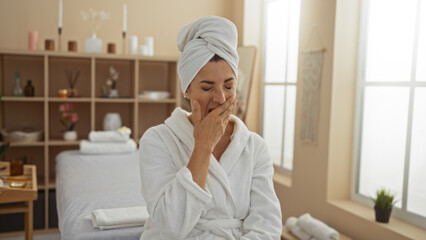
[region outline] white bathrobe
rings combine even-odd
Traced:
[[[141,239],[145,240],[162,239],[172,240],[185,239],[197,239],[201,240],[218,239],[280,239],[282,228],[282,222],[280,204],[274,191],[272,178],[273,174],[273,165],[264,141],[260,136],[248,130],[242,121],[232,115],[230,120],[235,122],[230,144],[218,161],[211,155],[206,187],[206,191],[199,187],[192,179],[191,173],[186,166],[192,154],[194,145],[193,126],[187,117],[188,113],[178,107],[163,124],[153,127],[146,131],[140,142],[140,161],[142,188],[142,194],[147,204],[148,211],[150,216],[146,223]]]

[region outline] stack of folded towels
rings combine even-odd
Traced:
[[[124,153],[136,151],[137,146],[135,142],[130,138],[131,130],[126,127],[121,127],[120,129],[113,131],[91,131],[89,135],[89,140],[84,140],[80,141],[80,152],[89,154],[112,153]]]
[[[129,207],[127,208],[100,209],[98,209],[93,211],[91,215],[92,223],[95,228],[102,230],[118,228],[122,228],[140,226],[144,225],[149,215],[147,211],[146,207]]]
[[[335,230],[319,220],[312,217],[310,214],[306,213],[298,218],[293,217],[289,217],[286,221],[286,226],[289,231],[298,238],[302,240],[339,240],[339,233]]]

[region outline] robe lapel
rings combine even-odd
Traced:
[[[231,114],[231,120],[235,122],[234,127],[234,132],[231,137],[231,141],[229,145],[225,151],[222,155],[220,159],[220,164],[225,172],[227,177],[237,161],[245,160],[240,158],[241,154],[245,147],[249,138],[249,132],[247,128],[241,120],[235,116]]]
[[[235,123],[234,128],[234,132],[231,138],[231,143],[222,155],[218,162],[212,154],[211,157],[208,171],[222,186],[226,193],[230,198],[230,202],[232,206],[232,209],[235,209],[235,202],[228,179],[228,175],[237,161],[241,160],[240,156],[249,138],[249,131],[241,120],[232,115],[232,119]],[[187,117],[190,114],[180,108],[176,108],[171,117],[166,120],[165,123],[169,128],[187,147],[191,152],[194,147],[194,143],[193,132],[194,128]],[[186,165],[190,159],[188,158],[185,163]]]

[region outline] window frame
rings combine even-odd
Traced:
[[[421,0],[417,0],[417,7],[413,50],[411,72],[410,80],[406,82],[366,82],[365,77],[366,61],[368,21],[369,9],[369,0],[361,0],[360,12],[359,41],[356,83],[355,108],[354,120],[353,141],[352,166],[351,189],[351,200],[371,207],[375,206],[373,201],[368,197],[358,193],[359,187],[360,168],[361,158],[362,123],[363,115],[364,91],[367,86],[388,86],[409,87],[409,100],[406,139],[403,180],[402,199],[397,199],[402,202],[402,208],[393,207],[392,215],[412,224],[420,227],[426,229],[426,217],[408,211],[407,207],[408,185],[412,128],[414,100],[414,93],[416,88],[426,87],[426,82],[416,81],[416,71],[420,24]]]
[[[284,79],[284,82],[266,82],[265,76],[266,68],[266,43],[268,26],[267,22],[268,12],[268,3],[277,0],[268,0],[263,2],[263,19],[262,48],[262,69],[261,94],[261,105],[262,109],[261,112],[260,127],[260,131],[263,137],[264,131],[265,105],[265,88],[268,86],[284,86],[283,98],[284,96],[283,109],[283,129],[281,135],[282,142],[281,143],[282,146],[281,153],[280,165],[273,164],[275,171],[279,172],[283,174],[292,177],[292,171],[284,167],[284,146],[285,142],[286,110],[287,90],[287,86],[294,86],[296,90],[296,97],[295,101],[297,102],[298,76],[295,82],[289,82]],[[287,50],[285,70],[287,78],[288,63],[289,53]],[[290,40],[289,42],[290,34],[287,34],[287,44],[286,48],[289,49]],[[289,19],[287,29],[290,29],[291,20],[291,15],[289,15],[288,18]],[[298,55],[296,69],[298,68],[299,53]],[[294,161],[294,155],[293,153],[293,157],[292,161]],[[299,26],[299,34],[300,32],[300,24]],[[293,137],[294,141],[295,143],[295,137]],[[299,22],[300,20],[300,14],[299,16]],[[292,152],[294,153],[294,147]]]

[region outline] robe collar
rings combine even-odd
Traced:
[[[227,176],[236,162],[240,160],[240,156],[242,152],[246,146],[249,139],[250,133],[246,126],[240,119],[233,115],[231,115],[231,119],[234,123],[234,130],[231,136],[231,141],[229,145],[225,151],[222,155],[219,162],[212,155],[211,158],[209,170],[215,171],[220,164]],[[182,141],[182,143],[192,151],[195,143],[193,135],[194,127],[188,118],[190,113],[180,108],[176,108],[173,112],[171,116],[165,121],[165,125],[174,133],[176,137]]]

